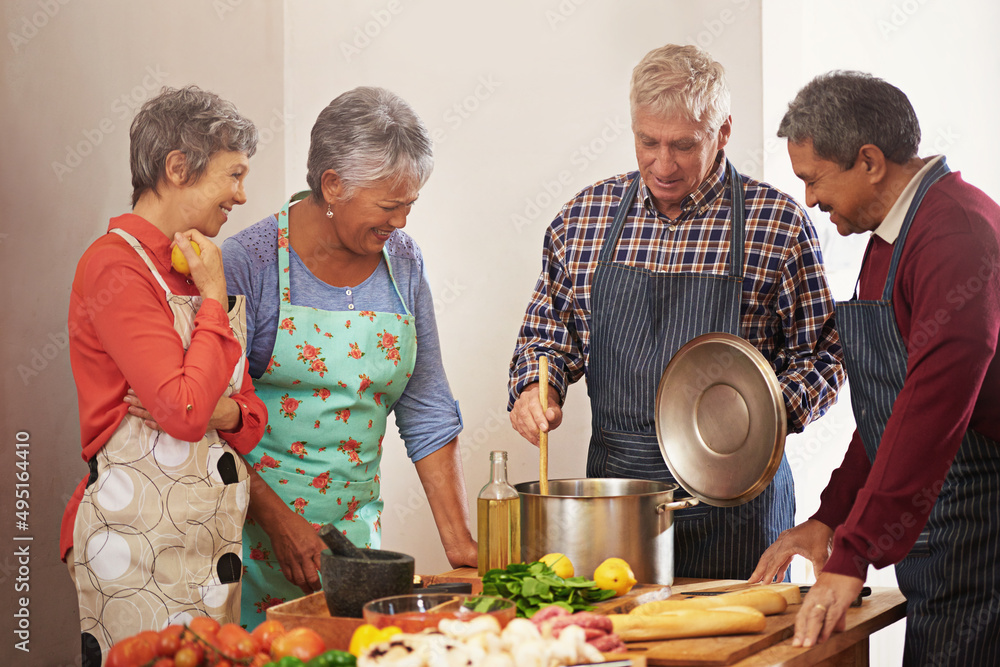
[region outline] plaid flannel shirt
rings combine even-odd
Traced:
[[[790,431],[798,432],[834,404],[837,391],[844,381],[841,349],[833,318],[834,306],[823,269],[821,251],[812,225],[805,211],[789,197],[769,185],[743,176],[746,204],[746,254],[741,313],[742,336],[760,350],[775,371],[783,391]],[[522,324],[510,368],[509,397],[510,408],[525,386],[538,381],[538,355],[547,355],[550,362],[550,382],[564,399],[567,386],[588,372],[592,282],[604,237],[611,225],[613,212],[631,179],[640,177],[637,171],[607,179],[585,189],[565,205],[545,233],[541,271]],[[725,183],[726,163],[721,152],[715,168],[703,184],[681,202],[682,214],[674,221],[657,212],[646,185],[642,183],[616,246],[615,262],[659,272],[697,272],[724,275],[728,274],[730,197]]]

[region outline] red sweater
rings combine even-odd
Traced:
[[[162,289],[139,255],[118,235],[108,233],[93,243],[80,259],[73,282],[69,309],[70,359],[77,390],[83,459],[88,462],[108,441],[128,411],[123,399],[130,386],[164,431],[181,440],[196,441],[205,435],[207,424],[242,352],[239,344],[231,332],[225,308],[214,299],[206,299],[196,315],[191,343],[186,352],[173,326],[173,316]],[[199,295],[197,287],[170,267],[170,239],[147,221],[131,213],[110,220],[109,229],[120,228],[134,236],[142,245],[172,292],[179,295]],[[240,393],[231,396],[241,408],[241,426],[235,431],[219,433],[239,453],[248,453],[261,439],[267,419],[266,407],[256,395],[249,375],[245,370]],[[85,488],[86,476],[68,503],[61,526],[60,552],[63,559],[72,544],[76,512]]]
[[[880,569],[904,559],[923,528],[967,428],[1000,442],[1000,356],[996,355],[1000,333],[1000,207],[981,191],[963,181],[957,172],[941,178],[927,193],[914,217],[901,258],[892,295],[896,323],[908,351],[906,378],[884,432],[874,464],[870,464],[856,430],[842,465],[835,471],[821,497],[820,510],[812,517],[835,529],[832,554],[823,571],[866,578],[869,563]],[[860,275],[859,299],[880,300],[894,246],[872,234],[870,253]]]

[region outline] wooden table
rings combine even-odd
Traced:
[[[834,667],[865,666],[869,664],[869,635],[905,617],[905,599],[896,588],[874,588],[871,596],[864,598],[862,605],[848,611],[845,631],[834,635],[826,642],[807,649],[791,647],[795,616],[800,606],[794,604],[784,614],[768,617],[768,628],[760,634],[636,643],[629,643],[630,655],[643,656],[650,667],[665,665],[732,665],[736,667],[757,667],[781,665],[791,667],[822,666]],[[677,579],[671,588],[673,593],[719,589],[742,582],[732,582]],[[428,578],[434,581],[472,581],[475,591],[480,585],[476,571],[471,568],[461,568]],[[639,585],[628,595],[638,594],[658,587]],[[602,604],[622,605],[623,597]]]

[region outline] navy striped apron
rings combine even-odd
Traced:
[[[896,567],[897,581],[907,600],[907,623],[903,665],[1000,665],[1000,444],[969,429],[949,470],[928,521],[911,551]],[[892,408],[906,378],[907,351],[896,324],[891,298],[901,253],[914,216],[927,190],[950,170],[942,159],[923,179],[908,210],[894,248],[881,300],[854,300],[836,303],[836,317],[850,385],[854,415],[869,461],[873,463]],[[895,539],[890,525],[884,538]],[[922,498],[914,498],[915,507]]]
[[[742,179],[731,163],[727,162],[732,219],[728,275],[651,271],[614,262],[616,246],[640,185],[636,175],[618,206],[611,227],[601,249],[592,287],[592,314],[588,376],[588,389],[592,410],[592,433],[587,462],[587,477],[621,477],[676,483],[661,455],[655,429],[655,394],[663,371],[677,350],[690,340],[705,333],[720,332],[740,335],[744,261],[745,209]],[[675,512],[675,576],[747,580],[763,552],[794,520],[794,495],[791,469],[784,457],[772,483],[756,498],[740,507],[718,508],[705,505]]]

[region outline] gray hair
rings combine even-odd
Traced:
[[[178,150],[184,154],[186,163],[185,184],[197,182],[204,172],[212,156],[219,151],[237,151],[252,157],[256,150],[258,135],[255,125],[239,113],[234,105],[215,94],[192,85],[178,89],[164,87],[158,95],[145,102],[131,124],[130,133],[130,162],[133,188],[132,203],[133,208],[142,194],[149,190],[158,194],[157,187],[165,173],[166,158],[171,151]]]
[[[722,126],[730,114],[730,93],[723,66],[712,58],[708,53],[696,46],[690,45],[682,46],[669,44],[648,52],[633,70],[630,89],[630,107],[633,124],[640,108],[660,116],[680,116],[699,124],[714,133]]]
[[[781,121],[777,135],[797,144],[810,139],[817,157],[837,163],[843,169],[852,169],[861,146],[869,144],[877,146],[889,161],[901,164],[916,156],[921,135],[918,119],[907,97],[901,90],[881,79],[866,73],[853,71],[833,71],[816,77],[798,92]]]
[[[321,177],[328,169],[335,171],[345,186],[343,199],[350,199],[358,188],[372,187],[375,183],[388,180],[393,186],[408,182],[414,183],[419,190],[429,177],[433,168],[432,142],[427,128],[409,105],[397,95],[383,88],[359,87],[337,96],[319,115],[312,129],[307,164],[307,182],[317,201],[323,201]]]

